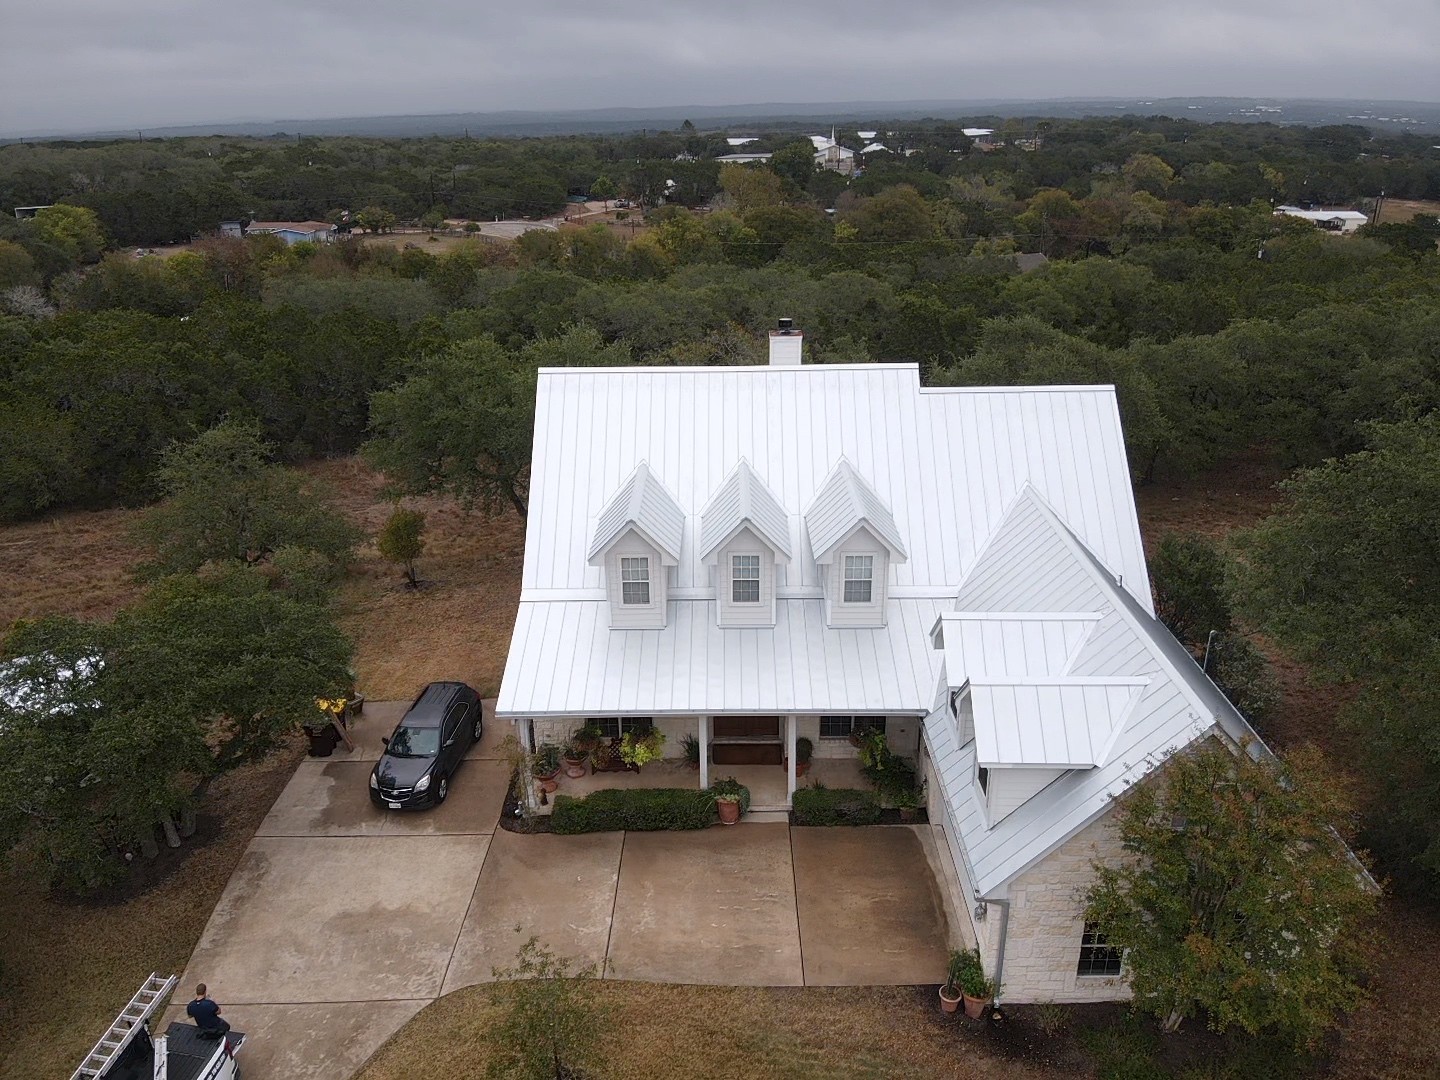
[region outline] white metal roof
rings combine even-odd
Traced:
[[[1098,610],[1094,604],[955,604],[956,594],[1025,485],[1030,485],[1107,564],[1121,569],[1136,604],[1149,608],[1148,585],[1114,393],[1111,387],[921,388],[916,365],[872,364],[684,368],[544,369],[540,372],[521,602],[497,709],[500,715],[656,713],[664,706],[695,711],[926,711],[933,702],[941,657],[928,638],[941,609]],[[803,516],[787,514],[789,562],[776,568],[777,628],[715,628],[715,586],[702,554],[700,515],[741,457],[752,463],[783,508],[809,507],[842,457],[889,511],[908,558],[891,564],[885,628],[831,631],[824,624],[820,573]],[[670,624],[662,630],[610,631],[601,569],[588,560],[602,512],[641,463],[687,513],[670,586]],[[838,641],[846,655],[817,682],[812,659],[835,656]],[[754,679],[748,656],[775,676]],[[993,569],[985,578],[997,591],[1005,575]],[[886,679],[911,681],[880,693]]]
[[[758,137],[727,137],[726,141],[729,146],[736,147],[740,147],[758,141]]]
[[[789,515],[771,490],[743,457],[700,513],[700,559],[709,560],[713,553],[743,528],[750,528],[787,562],[791,555]]]
[[[597,520],[588,554],[588,561],[597,564],[603,560],[603,555],[618,538],[630,529],[636,530],[665,557],[668,566],[679,562],[684,535],[685,515],[673,496],[650,471],[647,464],[642,460],[601,511]]]
[[[972,138],[976,137],[987,136],[993,134],[993,129],[973,127],[967,127],[962,129],[963,134]]]
[[[960,673],[969,680],[1058,676],[1068,670],[1078,650],[1102,615],[1097,612],[1009,612],[956,611],[942,613],[935,629],[938,637],[937,647],[944,649],[946,671]]]
[[[1178,641],[1088,547],[1034,489],[1022,491],[960,590],[962,610],[939,619],[946,661],[945,685],[961,687],[967,675],[951,666],[950,650],[963,648],[953,625],[975,636],[975,603],[982,597],[995,612],[1027,611],[1036,624],[1057,622],[1057,612],[1074,607],[1074,623],[1087,627],[1079,646],[1059,642],[1068,655],[1061,673],[1077,685],[1115,684],[1114,696],[1095,715],[1114,725],[1092,768],[1073,768],[989,828],[974,792],[975,757],[997,756],[980,738],[978,709],[976,739],[962,746],[948,700],[925,720],[925,733],[950,817],[955,824],[973,884],[981,895],[999,895],[1008,881],[1105,813],[1112,799],[1179,750],[1218,726],[1237,742],[1250,742],[1255,757],[1265,750],[1249,726]],[[1053,629],[1049,641],[990,640],[962,656],[992,671],[1025,667],[1051,668],[1054,646]],[[1052,702],[1044,716],[1058,710],[1069,734],[1074,702]],[[1014,733],[999,730],[989,738],[996,745]],[[1017,621],[1006,613],[998,622]]]
[[[856,131],[859,138],[867,140],[872,140],[876,137],[877,133],[876,131]]]
[[[1326,221],[1337,220],[1364,223],[1369,222],[1369,215],[1359,211],[1340,209],[1304,209],[1293,206],[1283,205],[1276,208],[1275,213],[1298,217],[1312,221]]]
[[[833,550],[860,526],[866,526],[887,548],[895,562],[904,562],[908,556],[891,510],[875,491],[855,470],[843,456],[831,471],[803,517],[809,536],[812,556],[817,563],[828,563]]]
[[[862,154],[866,154],[881,151],[888,151],[888,147],[879,142],[870,142],[859,151]]]
[[[976,753],[980,765],[992,768],[1011,767],[1090,768],[1105,763],[1113,737],[1149,681],[1144,678],[1060,677],[1007,681],[969,680],[969,691],[974,717]]]

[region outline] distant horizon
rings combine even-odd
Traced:
[[[805,120],[834,113],[835,118],[902,119],[904,114],[929,109],[977,115],[991,109],[1030,108],[1125,103],[1127,113],[1143,107],[1195,102],[1368,107],[1385,106],[1418,106],[1440,113],[1440,99],[1328,96],[1297,96],[1229,93],[1225,94],[1069,94],[1047,97],[919,98],[782,101],[640,106],[622,105],[516,109],[436,110],[283,117],[248,116],[110,126],[0,130],[0,139],[10,142],[29,140],[122,140],[136,134],[159,138],[213,135],[258,136],[252,131],[241,133],[234,129],[271,128],[270,134],[360,134],[353,130],[303,131],[330,125],[352,128],[401,122],[453,121],[474,117],[477,124],[512,122],[524,128],[527,122],[564,125],[589,121],[604,122],[607,127],[633,120],[674,121],[676,127],[686,119],[715,121],[712,126]],[[1414,123],[1416,131],[1440,130],[1440,116]],[[1272,120],[1305,123],[1281,115]]]

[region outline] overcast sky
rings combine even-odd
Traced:
[[[0,132],[69,131],[157,126],[221,120],[263,120],[491,110],[870,100],[1218,95],[1440,100],[1440,0],[893,0],[383,0],[0,0]]]

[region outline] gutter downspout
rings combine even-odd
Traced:
[[[1003,969],[1011,902],[1007,900],[982,897],[976,894],[977,902],[985,906],[996,905],[1001,907],[1001,917],[997,958],[994,980],[995,992],[991,1004],[998,1007],[1001,1003],[1001,996],[1003,985]]]

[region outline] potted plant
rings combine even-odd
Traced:
[[[575,779],[585,776],[585,764],[588,752],[577,745],[573,739],[567,745],[562,756],[562,764],[567,777]]]
[[[939,988],[940,1005],[943,1013],[956,1013],[962,998],[960,984],[964,970],[969,961],[968,954],[957,950],[952,950],[949,957],[946,980]]]
[[[737,823],[744,812],[748,809],[750,801],[750,790],[732,776],[714,783],[709,790],[715,801],[721,824],[729,825]]]
[[[810,766],[814,747],[813,741],[806,737],[798,737],[795,744],[796,766],[796,777],[807,775]]]
[[[603,737],[601,730],[594,724],[588,721],[583,725],[572,732],[571,740],[574,747],[587,754],[595,749]]]
[[[652,727],[643,733],[628,731],[622,735],[620,753],[622,760],[637,769],[650,762],[660,758],[665,739],[664,734],[657,728]]]
[[[863,768],[870,771],[880,771],[885,769],[892,757],[885,732],[877,729],[867,728],[860,736],[857,746],[859,751],[858,756]]]
[[[912,822],[916,819],[922,800],[920,789],[914,787],[909,787],[895,794],[894,800],[902,822]]]
[[[698,770],[700,765],[701,749],[700,741],[697,735],[688,733],[682,737],[681,742],[682,757],[687,767],[692,770]]]
[[[532,758],[532,774],[546,792],[553,792],[558,786],[556,779],[561,767],[561,750],[552,743],[544,743],[537,747]]]
[[[971,950],[968,961],[961,974],[960,986],[966,1016],[978,1020],[983,1014],[986,1006],[993,997],[996,989],[994,983],[985,976],[977,950]]]
[[[316,699],[318,715],[303,722],[309,743],[309,757],[327,757],[331,755],[341,739],[341,733],[337,725],[340,718],[344,716],[348,705],[347,699],[341,697],[330,699],[322,698]]]

